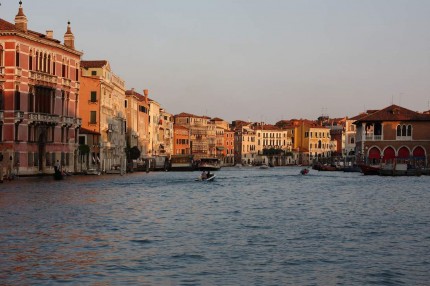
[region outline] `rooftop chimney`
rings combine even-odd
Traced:
[[[148,89],[144,89],[143,91],[145,98],[145,103],[148,104],[148,98],[149,90]]]
[[[53,39],[53,30],[47,30],[46,33],[46,38],[51,39]]]

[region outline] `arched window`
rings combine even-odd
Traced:
[[[47,57],[46,53],[44,53],[43,58],[43,72],[47,72]]]
[[[4,98],[3,91],[4,90],[0,89],[0,110],[4,110]]]
[[[355,140],[354,137],[351,137],[351,144],[355,144]]]
[[[410,125],[408,125],[407,130],[407,136],[411,137],[412,135],[411,136],[412,132],[412,126]]]
[[[402,136],[406,136],[407,133],[406,126],[407,125],[403,125],[402,128]]]
[[[399,124],[397,127],[397,137],[400,137],[401,135],[401,127]]]
[[[36,55],[36,62],[35,63],[36,67],[36,71],[39,71],[39,64],[38,66],[39,60],[39,53],[37,50]]]
[[[51,55],[48,55],[47,69],[47,73],[50,74],[51,72]]]
[[[4,55],[4,50],[2,45],[0,45],[0,67],[4,66],[3,62],[4,60],[3,61],[4,56],[3,53]]]
[[[16,56],[15,61],[16,67],[19,67],[20,65],[20,57],[19,46],[16,46]]]
[[[40,51],[39,53],[38,66],[38,71],[43,71],[43,55]]]
[[[29,69],[30,71],[33,70],[33,52],[34,51],[30,50],[29,55]]]

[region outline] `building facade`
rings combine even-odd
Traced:
[[[429,162],[430,146],[430,115],[409,110],[394,104],[383,109],[369,112],[351,118],[357,120],[353,123],[357,126],[357,138],[356,145],[357,155],[362,162],[371,163],[389,162],[395,160],[409,160],[421,166],[428,166]]]
[[[78,105],[79,101],[79,70],[82,53],[76,50],[74,44],[74,36],[68,23],[63,43],[53,38],[53,31],[49,30],[44,34],[29,30],[27,19],[21,3],[13,24],[0,18],[0,159],[0,173],[23,175],[45,174],[54,172],[54,165],[58,160],[64,169],[74,171],[76,167],[78,130],[81,124]]]
[[[124,105],[125,99],[125,82],[111,71],[110,63],[105,60],[97,60],[93,61],[81,61],[81,87],[80,91],[81,97],[80,106],[82,121],[82,127],[101,134],[101,139],[99,143],[99,147],[97,160],[99,163],[99,169],[104,172],[108,172],[119,169],[124,170],[126,157],[125,150],[126,146],[125,113],[125,109]]]
[[[127,146],[131,148],[136,146],[141,153],[141,157],[148,154],[150,149],[149,128],[149,113],[148,90],[144,90],[143,95],[137,92],[133,89],[126,91],[126,98],[124,104],[126,112],[126,126]]]

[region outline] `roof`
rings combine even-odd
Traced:
[[[430,121],[430,115],[416,112],[402,107],[397,105],[391,105],[385,108],[369,114],[358,119],[356,122],[383,121]]]
[[[188,117],[201,118],[210,119],[210,117],[204,116],[200,116],[188,113],[183,112],[181,113],[173,116],[176,117]]]
[[[94,60],[90,61],[82,60],[80,63],[81,67],[86,68],[101,68],[106,65],[108,64],[107,60]]]
[[[145,101],[145,96],[137,92],[132,89],[133,90],[126,90],[125,93],[126,96],[134,96],[138,99],[137,100],[141,101]]]
[[[282,129],[274,125],[272,125],[264,124],[263,126],[261,125],[255,126],[254,130],[271,131],[283,131]]]
[[[25,32],[21,30],[17,28],[16,28],[15,24],[9,22],[5,20],[0,18],[0,31],[7,31],[20,32],[24,33]],[[51,41],[57,43],[61,43],[61,41],[56,39],[47,38],[46,35],[41,33],[30,30],[27,30],[26,34],[28,34],[38,38],[43,38],[46,40]]]

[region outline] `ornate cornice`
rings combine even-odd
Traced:
[[[76,55],[78,56],[82,56],[83,52],[68,48],[62,44],[56,43],[50,40],[45,40],[41,38],[36,37],[29,34],[17,31],[0,31],[0,36],[16,36],[29,40],[46,45],[52,46],[63,50]]]

